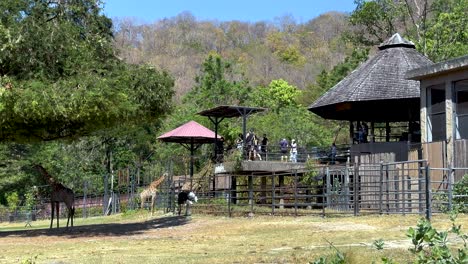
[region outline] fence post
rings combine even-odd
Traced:
[[[383,170],[384,164],[383,166],[383,162],[381,159],[380,163],[380,167],[379,184],[379,207],[378,205],[379,210],[379,214],[382,215],[383,213],[382,205],[383,201]]]
[[[431,208],[432,207],[431,202],[431,189],[430,172],[429,167],[426,163],[426,167],[425,184],[426,182],[425,187],[426,205],[426,218],[429,222],[430,221],[432,217],[432,213]]]
[[[273,171],[272,178],[272,196],[271,194],[272,198],[272,215],[274,215],[275,211],[275,174]]]
[[[233,191],[231,188],[228,192],[228,213],[229,219],[232,215],[231,214],[231,199],[232,195],[231,194]]]
[[[327,207],[331,207],[330,195],[331,193],[331,180],[329,168],[327,165],[325,172],[326,172],[326,191],[325,195],[326,199],[326,203]]]
[[[354,175],[353,179],[354,199],[354,214],[356,217],[359,213],[359,209],[358,207],[359,205],[359,200],[358,202],[359,196],[359,182],[358,184],[359,178],[359,164],[360,166],[359,160],[357,164],[355,162],[354,167]]]
[[[82,213],[83,218],[87,218],[87,213],[86,209],[87,203],[87,182],[86,180],[84,181],[83,192],[84,192],[83,197],[83,206],[82,204],[83,208]]]
[[[422,182],[423,174],[425,171],[425,166],[424,168],[422,167],[426,165],[425,164],[425,162],[418,162],[418,213],[421,214],[423,210],[422,203]]]
[[[454,170],[450,164],[449,168],[448,183],[448,204],[448,210],[451,211],[453,210],[453,193],[454,175]]]
[[[389,166],[388,163],[386,167],[385,165],[385,184],[386,202],[386,214],[388,215],[390,211],[390,183],[389,170]]]
[[[297,201],[298,203],[297,198],[297,193],[298,177],[297,170],[295,170],[294,179],[294,200],[295,212],[295,216],[297,216],[297,210],[298,208]]]
[[[248,180],[249,196],[250,213],[251,214],[253,214],[253,202],[254,204],[253,197],[253,173],[250,173],[252,174],[248,176]]]

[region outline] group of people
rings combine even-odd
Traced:
[[[283,138],[279,143],[280,150],[281,154],[281,161],[288,161],[288,152],[289,150],[290,158],[289,156],[289,161],[293,162],[297,162],[297,144],[295,140],[296,139],[292,139],[290,145],[286,138]]]
[[[266,135],[267,134],[263,134],[263,136],[261,140],[260,140],[254,132],[252,128],[246,135],[245,140],[245,147],[247,154],[248,160],[262,160],[262,155],[264,160],[265,159],[266,159],[267,152],[267,148],[269,140]],[[240,133],[236,143],[238,149],[242,149],[244,147],[243,140],[243,135],[241,134]]]

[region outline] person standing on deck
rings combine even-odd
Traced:
[[[296,163],[297,161],[297,142],[296,144],[295,139],[292,139],[291,144],[290,155],[291,153],[290,160],[290,161]]]

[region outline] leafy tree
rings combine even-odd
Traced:
[[[234,73],[230,62],[223,60],[221,56],[215,53],[210,53],[203,63],[202,62],[201,72],[195,79],[196,83],[195,87],[190,91],[184,99],[184,103],[189,103],[195,105],[199,110],[204,109],[208,109],[220,105],[229,105],[238,104],[242,105],[248,98],[250,89],[246,80]]]
[[[376,0],[372,1],[360,0],[355,0],[356,8],[350,16],[350,21],[352,25],[357,26],[357,34],[352,34],[352,38],[357,42],[369,46],[379,44],[398,31],[398,23],[402,18],[402,12],[404,12],[404,4],[402,1],[384,0]]]
[[[273,111],[278,112],[282,109],[286,107],[293,106],[298,106],[297,100],[301,93],[299,89],[282,79],[272,80],[267,87],[258,87],[256,91],[253,94],[252,101],[254,105],[256,105],[268,108]]]
[[[265,133],[268,137],[272,146],[275,147],[281,138],[297,139],[296,140],[300,148],[312,146],[326,146],[331,144],[333,138],[331,131],[326,124],[315,115],[302,106],[288,106],[281,108],[281,111],[269,111],[266,113],[252,116],[249,120],[249,126],[253,127],[256,134],[260,136]]]
[[[468,10],[468,0],[400,0],[396,1],[388,0],[375,0],[371,1],[361,0],[356,0],[357,7],[350,16],[350,23],[356,27],[348,37],[355,43],[367,46],[376,45],[381,43],[393,34],[398,32],[414,42],[418,50],[435,62],[448,59],[463,55],[467,53],[468,23],[466,17]]]
[[[468,0],[446,0],[442,1],[440,0],[434,3],[434,18],[428,22],[425,46],[418,45],[418,49],[424,51],[433,61],[440,61],[468,54],[468,21],[467,17],[468,9]]]
[[[0,137],[1,141],[41,141],[62,138],[75,138],[108,127],[118,124],[146,122],[150,119],[157,120],[167,114],[171,108],[173,80],[166,72],[158,72],[147,66],[126,65],[114,55],[110,20],[101,14],[101,2],[97,0],[59,1],[8,0],[0,2],[1,10],[6,10],[0,14],[0,88],[0,122],[3,129]]]

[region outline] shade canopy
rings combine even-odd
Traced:
[[[380,45],[378,53],[361,65],[359,67],[308,107],[309,110],[326,119],[345,120],[351,121],[356,120],[375,122],[419,121],[419,100],[420,96],[419,81],[405,79],[407,71],[433,64],[428,58],[417,52],[413,43],[403,38],[397,33]]]
[[[215,132],[214,132],[207,128],[194,121],[191,121],[174,129],[158,137],[158,139],[165,142],[174,143],[179,143],[190,151],[190,165],[189,169],[190,177],[190,191],[193,186],[194,156],[194,152],[197,148],[203,144],[210,143],[214,141],[215,137],[220,138],[219,136],[215,136]]]
[[[211,130],[201,125],[195,121],[191,121],[170,131],[158,137],[159,140],[166,142],[178,143],[183,144],[199,144],[212,143],[215,138],[215,133]],[[220,137],[218,134],[218,140]]]

